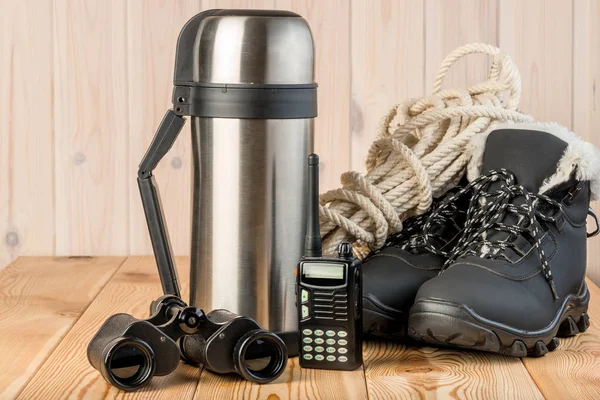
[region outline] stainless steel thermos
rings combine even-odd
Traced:
[[[191,118],[193,164],[192,169],[191,262],[190,305],[209,309],[224,308],[255,319],[264,327],[274,331],[295,330],[297,326],[296,309],[294,305],[294,269],[303,252],[305,228],[307,178],[306,158],[313,150],[313,119],[317,114],[316,84],[314,80],[314,45],[309,25],[300,15],[283,11],[231,10],[210,10],[196,15],[182,29],[177,46],[172,110],[167,113],[145,158],[148,165],[140,165],[140,177],[149,176],[153,168],[169,149],[184,123],[184,115]],[[140,183],[140,189],[159,270],[175,275],[175,268],[156,187]],[[163,281],[165,293],[173,290]]]

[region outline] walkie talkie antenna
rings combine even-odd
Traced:
[[[322,245],[320,233],[319,214],[319,159],[318,155],[313,153],[308,156],[308,204],[307,227],[305,241],[305,256],[310,257],[322,257]]]

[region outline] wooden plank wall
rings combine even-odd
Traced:
[[[320,115],[316,124],[316,149],[323,159],[322,190],[337,187],[340,173],[350,169],[363,170],[363,161],[382,113],[404,99],[428,93],[440,61],[450,51],[461,44],[479,41],[497,45],[511,53],[523,76],[522,109],[542,120],[557,120],[600,146],[600,117],[595,87],[600,71],[600,0],[327,0],[152,0],[74,0],[0,0],[0,268],[20,255],[108,255],[147,254],[151,252],[135,181],[136,167],[170,101],[172,70],[176,37],[186,19],[207,8],[289,8],[307,17],[316,39]],[[183,255],[188,253],[190,156],[188,135],[182,135],[157,172],[175,251]],[[460,62],[444,84],[448,86],[464,85],[484,77],[490,60],[476,57]],[[590,259],[600,257],[600,238],[590,240]],[[600,265],[592,265],[588,275],[600,283]]]

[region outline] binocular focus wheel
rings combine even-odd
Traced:
[[[150,381],[154,374],[155,370],[155,355],[152,349],[148,344],[141,340],[133,337],[120,337],[111,341],[105,348],[103,352],[100,372],[106,381],[119,389],[129,391],[134,390],[144,385]]]
[[[286,367],[288,358],[287,349],[282,339],[273,333],[262,329],[257,329],[247,333],[240,338],[237,343],[234,350],[234,365],[237,373],[247,380],[261,384],[268,383],[276,379],[282,374]]]

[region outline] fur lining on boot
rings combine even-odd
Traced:
[[[545,179],[540,188],[542,194],[554,187],[568,180],[576,168],[576,179],[590,182],[591,192],[591,200],[600,200],[600,151],[590,143],[585,141],[566,128],[556,123],[512,123],[494,123],[484,132],[473,137],[466,149],[470,160],[467,166],[467,179],[471,181],[480,176],[483,160],[483,155],[487,138],[490,132],[499,129],[512,129],[533,130],[547,132],[565,141],[568,145],[558,164],[556,172],[551,176]]]

